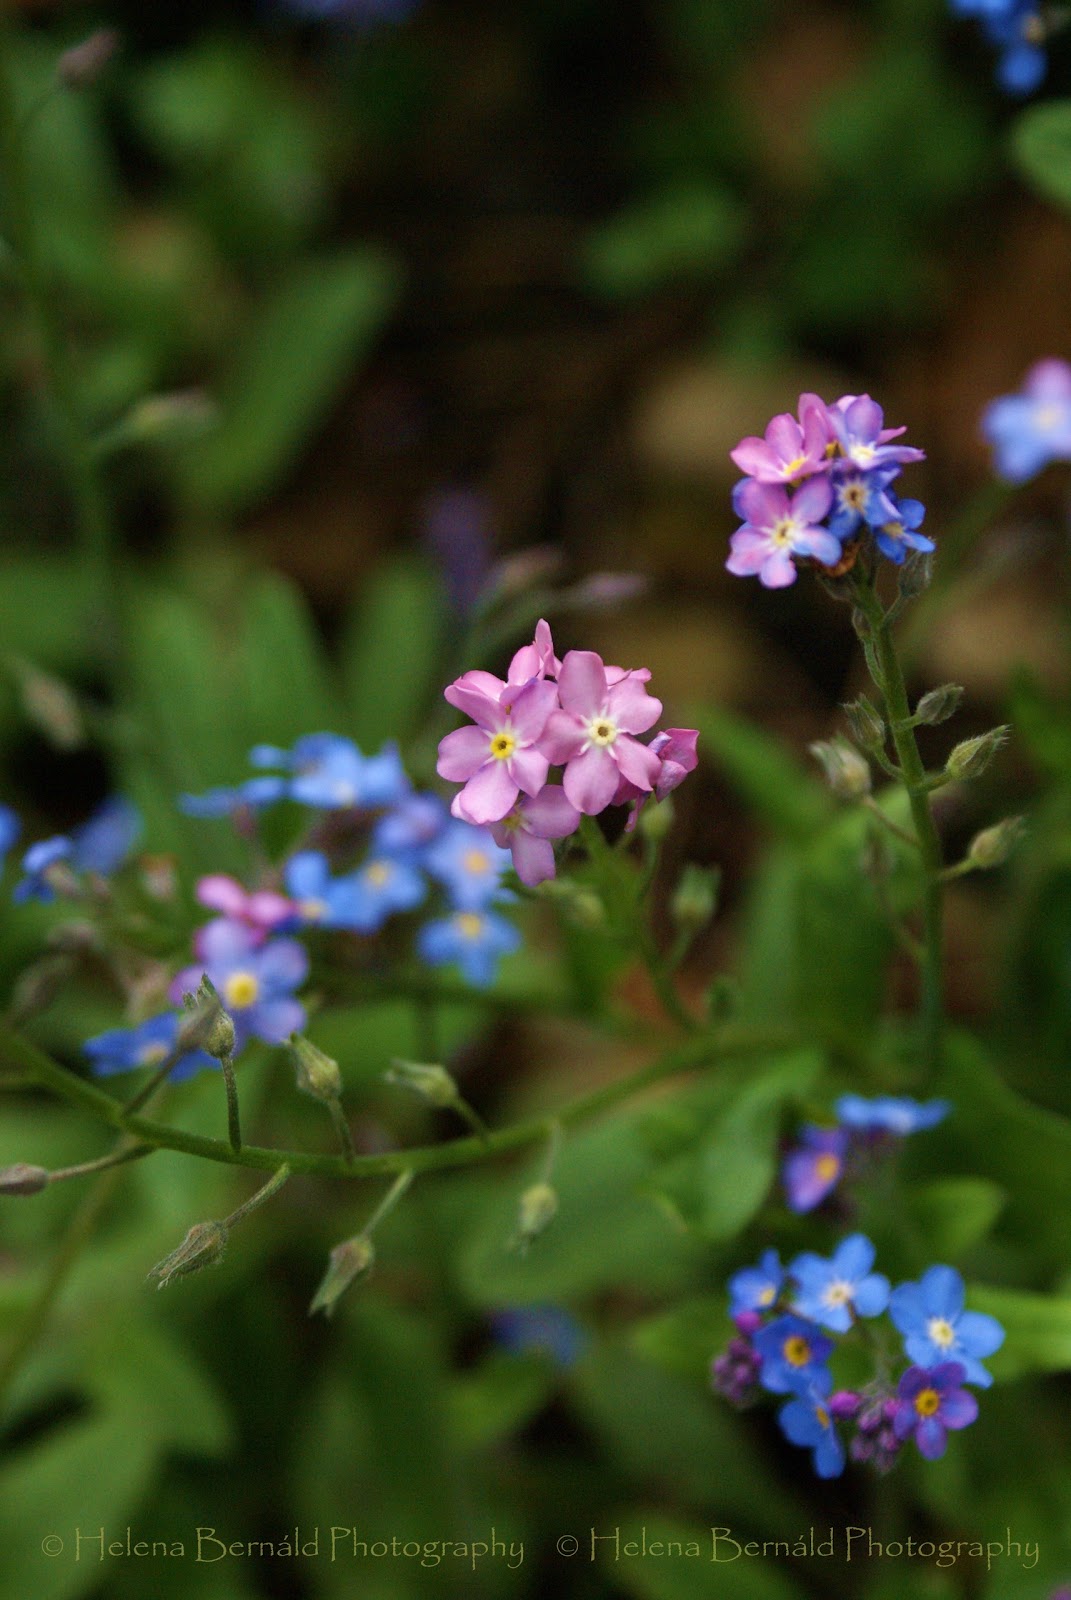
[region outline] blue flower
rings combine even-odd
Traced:
[[[496,844],[489,830],[452,818],[444,832],[426,852],[423,859],[426,870],[446,887],[453,907],[459,910],[480,910],[501,894],[500,881],[502,873],[511,863],[510,852]]]
[[[996,1319],[986,1314],[964,1310],[964,1283],[959,1273],[950,1266],[936,1265],[927,1270],[918,1283],[905,1283],[893,1290],[889,1303],[889,1317],[904,1337],[905,1350],[910,1359],[919,1366],[928,1367],[955,1360],[964,1366],[966,1381],[982,1387],[991,1386],[992,1377],[978,1359],[990,1355],[1000,1347],[1005,1337],[1004,1329]]]
[[[962,1387],[966,1374],[963,1364],[953,1360],[928,1369],[915,1366],[903,1374],[898,1387],[899,1407],[893,1421],[895,1436],[902,1441],[914,1434],[920,1453],[928,1460],[939,1459],[944,1453],[949,1429],[962,1429],[977,1419],[978,1401]]]
[[[492,1313],[491,1325],[496,1342],[510,1353],[521,1355],[531,1353],[548,1355],[560,1369],[571,1368],[582,1354],[588,1343],[587,1333],[576,1320],[562,1308],[548,1304],[508,1308]]]
[[[499,958],[518,949],[522,940],[517,929],[504,919],[489,912],[459,911],[446,918],[433,920],[420,929],[417,939],[418,954],[431,966],[457,963],[468,981],[475,987],[487,987],[493,982]]]
[[[951,1102],[941,1099],[919,1102],[907,1097],[879,1096],[870,1099],[854,1094],[844,1094],[835,1103],[834,1109],[842,1126],[864,1132],[882,1132],[900,1136],[927,1130],[941,1122],[951,1111]]]
[[[289,794],[297,802],[323,809],[378,808],[394,804],[409,794],[409,784],[396,747],[388,743],[376,756],[366,757],[352,741],[333,734],[314,734],[298,741],[288,759],[294,773],[289,785]]]
[[[96,873],[106,877],[117,871],[127,859],[140,837],[142,829],[142,819],[136,807],[122,796],[114,796],[104,801],[81,826],[72,832],[73,863],[77,869]]]
[[[427,892],[426,882],[414,865],[403,856],[373,855],[368,857],[358,870],[342,879],[340,883],[350,897],[350,918],[346,925],[362,933],[375,933],[392,915],[413,909],[425,899]]]
[[[728,1284],[731,1299],[730,1306],[730,1315],[735,1316],[745,1312],[761,1312],[769,1310],[776,1302],[784,1279],[784,1273],[778,1252],[772,1249],[764,1252],[758,1265],[744,1268],[733,1275]]]
[[[361,924],[357,897],[351,880],[332,878],[326,856],[318,851],[303,851],[294,855],[286,864],[284,875],[287,894],[295,903],[300,923],[335,928],[356,928]]]
[[[902,564],[909,549],[930,553],[936,548],[932,540],[917,532],[925,516],[925,508],[919,500],[908,498],[898,501],[893,497],[887,497],[893,500],[894,516],[875,529],[875,541],[881,553],[898,565]]]
[[[826,1260],[811,1252],[803,1252],[789,1265],[789,1274],[799,1287],[792,1301],[792,1309],[799,1315],[839,1333],[846,1333],[852,1325],[853,1315],[869,1317],[879,1315],[888,1305],[890,1287],[888,1279],[871,1271],[875,1255],[875,1246],[863,1234],[854,1234],[842,1241],[831,1259]]]
[[[31,898],[50,903],[55,897],[55,889],[51,880],[51,870],[59,864],[70,860],[73,853],[72,841],[66,836],[59,835],[35,844],[26,851],[22,861],[22,868],[25,875],[12,892],[15,903],[23,903]]]
[[[146,1067],[159,1067],[177,1044],[180,1019],[174,1012],[167,1012],[149,1019],[135,1028],[110,1030],[86,1041],[83,1047],[91,1062],[92,1070],[99,1075],[109,1075]],[[217,1062],[203,1051],[195,1050],[184,1054],[170,1071],[169,1081],[176,1082],[187,1079],[203,1069],[217,1067]]]
[[[1035,0],[953,0],[953,8],[963,14],[978,16],[987,39],[1002,52],[997,68],[997,82],[1005,92],[1019,96],[1029,94],[1038,87],[1045,75],[1047,60],[1044,48],[1048,30],[1041,10]]]
[[[800,1129],[801,1145],[790,1151],[783,1162],[782,1179],[789,1208],[799,1214],[816,1208],[839,1182],[844,1170],[844,1159],[848,1146],[848,1136],[842,1128],[824,1128],[808,1123]]]
[[[286,797],[287,784],[284,779],[276,777],[261,777],[252,779],[236,787],[217,787],[199,795],[183,794],[178,801],[178,807],[184,814],[197,818],[213,818],[229,816],[244,810],[260,810]]]
[[[854,535],[864,523],[874,528],[894,518],[896,514],[895,500],[886,492],[890,483],[899,475],[900,467],[895,466],[864,472],[857,468],[836,473],[833,482],[834,495],[833,512],[829,521],[829,529],[842,543]]]
[[[1057,358],[1050,358],[1035,364],[1028,372],[1021,393],[998,397],[988,405],[981,419],[981,432],[994,449],[996,473],[1012,483],[1026,482],[1050,462],[1071,460],[1071,365]]]
[[[2,870],[4,858],[11,847],[17,840],[21,831],[21,823],[15,812],[6,806],[0,804],[0,870]]]
[[[813,1449],[814,1469],[820,1478],[827,1479],[841,1475],[845,1465],[845,1450],[833,1424],[833,1419],[827,1403],[832,1383],[827,1373],[810,1384],[805,1392],[797,1396],[780,1410],[778,1420],[783,1433],[794,1444]]]
[[[446,805],[438,796],[428,793],[405,795],[376,822],[372,835],[373,851],[389,854],[404,854],[427,847],[441,834],[447,823],[449,814]]]
[[[775,1393],[802,1392],[813,1381],[828,1372],[823,1364],[834,1347],[834,1342],[819,1332],[813,1323],[793,1314],[785,1314],[754,1333],[753,1344],[762,1362],[760,1381],[765,1388]]]
[[[302,1031],[306,1021],[305,1009],[292,995],[308,976],[308,955],[301,945],[290,938],[274,938],[261,943],[262,936],[237,921],[220,917],[197,931],[198,962],[181,972],[171,985],[171,998],[178,1002],[185,991],[195,991],[203,974],[207,973],[235,1027],[235,1054],[253,1035],[272,1045],[284,1042],[292,1033]]]
[[[370,27],[380,23],[400,23],[413,14],[419,6],[420,0],[277,0],[283,7],[298,16],[314,19],[322,19],[358,27]]]

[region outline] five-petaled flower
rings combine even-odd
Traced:
[[[818,1330],[813,1323],[794,1314],[787,1314],[779,1317],[754,1333],[754,1346],[762,1362],[760,1378],[763,1387],[775,1393],[799,1392],[825,1370],[824,1363],[834,1347],[833,1342]]]
[[[919,1282],[899,1285],[890,1295],[889,1312],[891,1320],[904,1337],[905,1350],[909,1358],[918,1365],[927,1367],[944,1362],[959,1362],[964,1370],[965,1381],[984,1387],[992,1385],[992,1376],[981,1364],[981,1358],[994,1354],[1004,1341],[1004,1328],[991,1315],[964,1310],[965,1291],[962,1277],[953,1267],[936,1264],[926,1271]]]
[[[919,1451],[926,1459],[933,1460],[944,1455],[948,1430],[962,1429],[975,1421],[978,1414],[977,1399],[962,1387],[967,1375],[962,1361],[953,1360],[928,1368],[913,1366],[901,1377],[898,1388],[899,1407],[893,1419],[893,1430],[901,1441],[914,1436]]]
[[[831,1381],[827,1372],[815,1376],[803,1391],[782,1408],[778,1415],[779,1425],[789,1442],[812,1449],[814,1468],[820,1478],[826,1479],[838,1476],[843,1472],[845,1464],[844,1448],[836,1430],[830,1404]]]
[[[889,1301],[890,1287],[887,1277],[871,1271],[876,1253],[873,1243],[862,1234],[853,1234],[841,1242],[830,1260],[809,1252],[800,1253],[791,1264],[788,1273],[797,1286],[791,1302],[793,1311],[801,1316],[839,1333],[848,1332],[855,1316],[874,1317],[884,1311]]]

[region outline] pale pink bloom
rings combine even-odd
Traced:
[[[830,462],[825,450],[833,434],[827,408],[817,395],[805,394],[799,397],[799,422],[790,414],[779,414],[772,419],[765,430],[765,437],[748,436],[730,453],[731,459],[744,473],[762,483],[790,483],[828,469]]]
[[[697,730],[673,728],[661,731],[650,742],[648,748],[661,761],[661,770],[654,786],[654,793],[659,801],[664,800],[697,765]],[[641,810],[649,795],[623,778],[614,797],[614,804],[626,804],[634,801],[638,802],[626,825],[626,832],[631,832],[635,827]]]
[[[734,506],[746,520],[730,540],[731,554],[725,565],[735,575],[757,575],[765,587],[783,587],[795,582],[796,572],[792,557],[800,554],[830,565],[838,563],[842,548],[836,537],[820,525],[830,508],[833,495],[828,477],[810,478],[791,498],[783,488],[747,479],[734,494]]]
[[[248,891],[236,879],[224,874],[213,874],[200,878],[194,893],[198,902],[232,920],[240,922],[258,937],[258,942],[262,942],[272,930],[296,916],[298,910],[287,897],[272,891]]]
[[[511,851],[514,867],[521,881],[531,887],[555,876],[555,862],[551,840],[565,837],[576,831],[580,821],[580,814],[559,785],[547,785],[537,796],[520,798],[506,817],[491,825],[490,831],[497,844]]]
[[[465,821],[482,827],[506,816],[522,792],[535,797],[546,783],[550,760],[538,744],[548,719],[559,703],[555,684],[537,677],[522,686],[502,685],[492,674],[469,672],[443,691],[448,702],[472,718],[475,726],[457,729],[440,741],[437,771],[445,780],[465,784],[450,808]]]
[[[591,651],[570,651],[564,659],[557,686],[562,708],[551,713],[539,745],[552,764],[566,763],[562,782],[567,798],[581,813],[596,815],[612,803],[622,777],[644,792],[652,791],[661,769],[660,758],[633,736],[648,730],[662,712],[661,702],[645,691],[650,672],[643,668],[612,679],[599,656]]]

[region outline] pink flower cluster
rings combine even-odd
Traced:
[[[696,730],[666,729],[645,745],[637,736],[649,731],[662,713],[662,703],[647,692],[650,670],[607,666],[594,651],[569,651],[561,661],[555,656],[549,624],[539,621],[533,642],[515,653],[505,681],[484,670],[468,671],[443,691],[448,702],[471,718],[474,725],[457,729],[440,741],[437,771],[443,779],[464,785],[451,804],[453,815],[478,826],[490,826],[497,843],[510,849],[520,881],[532,886],[554,876],[553,840],[569,836],[579,827],[581,815],[597,815],[610,805],[636,802],[637,811],[651,794],[662,800],[696,765]],[[563,767],[560,784],[549,781],[551,767]]]

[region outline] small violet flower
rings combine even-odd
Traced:
[[[954,1360],[928,1368],[913,1366],[901,1377],[898,1388],[899,1407],[893,1420],[894,1433],[902,1442],[913,1435],[921,1455],[929,1460],[938,1459],[945,1453],[948,1430],[962,1429],[975,1421],[978,1414],[977,1399],[962,1387],[967,1375],[962,1362]]]
[[[270,932],[295,916],[295,907],[285,896],[273,891],[248,891],[235,879],[223,873],[203,876],[197,883],[195,897],[200,904],[219,913],[226,918],[242,923],[262,942]]]
[[[964,1310],[964,1283],[959,1273],[950,1266],[936,1265],[927,1270],[919,1282],[902,1284],[892,1291],[889,1303],[889,1317],[903,1336],[907,1356],[920,1367],[927,1367],[949,1362],[961,1363],[964,1371],[964,1381],[989,1388],[993,1377],[981,1364],[980,1358],[991,1355],[1002,1345],[1006,1333],[1000,1323],[990,1315]]]
[[[826,469],[830,465],[825,451],[830,438],[830,426],[827,409],[816,395],[801,395],[800,400],[800,421],[786,413],[774,417],[766,427],[764,440],[752,435],[746,438],[729,454],[740,471],[761,483],[789,484]]]
[[[788,1152],[782,1167],[782,1180],[789,1208],[798,1214],[814,1210],[837,1185],[842,1175],[849,1141],[847,1133],[841,1128],[824,1128],[807,1123],[800,1130],[801,1145]]]
[[[785,1276],[778,1252],[772,1248],[763,1253],[757,1266],[743,1268],[731,1277],[728,1284],[730,1295],[730,1314],[734,1317],[750,1312],[764,1312],[770,1310],[777,1301]]]
[[[758,575],[764,588],[786,587],[795,581],[796,572],[793,556],[809,557],[829,566],[840,560],[841,548],[838,538],[820,525],[829,511],[833,493],[827,476],[811,478],[790,498],[783,488],[746,479],[734,495],[734,507],[746,520],[730,540],[731,554],[726,564],[729,571],[738,576]]]
[[[128,858],[141,835],[142,819],[136,807],[122,796],[115,796],[104,801],[83,824],[71,833],[73,847],[72,860],[76,869],[95,873],[106,877],[118,870]]]
[[[856,397],[845,397],[828,410],[835,437],[844,458],[863,471],[894,464],[899,465],[918,462],[925,459],[924,452],[914,447],[889,442],[906,432],[906,427],[888,429],[883,426],[883,409],[867,395]]]
[[[93,1072],[99,1075],[109,1075],[146,1067],[160,1067],[177,1045],[180,1021],[179,1016],[171,1011],[151,1018],[131,1029],[113,1029],[85,1041],[83,1048],[89,1058]],[[203,1070],[217,1066],[216,1061],[201,1050],[194,1050],[183,1055],[175,1064],[168,1076],[170,1082],[177,1082],[188,1078]]]
[[[506,817],[490,825],[490,832],[497,844],[510,852],[513,865],[522,883],[532,888],[555,875],[555,861],[551,840],[569,836],[577,830],[581,812],[569,801],[562,786],[547,784],[536,797],[521,796]]]
[[[661,759],[634,736],[651,728],[662,712],[662,702],[646,692],[647,672],[613,674],[594,651],[570,651],[564,658],[558,680],[561,709],[551,711],[542,744],[553,764],[564,764],[563,787],[568,801],[585,815],[596,815],[613,802],[622,777],[643,792],[650,792],[661,774]]]
[[[306,979],[309,963],[304,947],[292,939],[279,937],[263,942],[245,925],[222,917],[199,930],[197,937],[198,963],[182,971],[171,985],[171,997],[177,1004],[185,991],[196,991],[202,975],[207,973],[235,1027],[235,1054],[252,1036],[276,1045],[305,1028],[306,1012],[292,994]]]
[[[837,1333],[847,1333],[855,1316],[874,1317],[884,1311],[889,1301],[890,1285],[887,1278],[871,1271],[876,1252],[873,1243],[862,1234],[854,1234],[843,1240],[829,1261],[811,1252],[800,1253],[790,1265],[789,1274],[798,1287],[792,1301],[792,1311]]]
[[[1071,365],[1056,357],[1037,362],[1028,372],[1021,391],[1017,394],[999,397],[989,404],[982,416],[981,431],[994,450],[994,466],[998,475],[1015,484],[1026,482],[1051,461],[1071,461]]]

